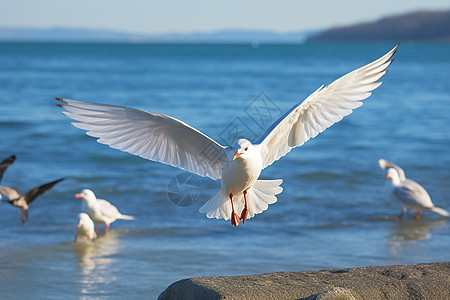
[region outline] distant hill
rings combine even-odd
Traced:
[[[433,41],[450,42],[450,10],[448,11],[422,11],[399,15],[386,17],[374,22],[358,24],[352,26],[338,27],[332,28],[311,36],[306,40],[309,42],[315,41],[370,40],[420,41]]]
[[[310,35],[318,33],[316,31],[304,31],[285,33],[279,33],[271,31],[226,30],[213,32],[178,33],[156,34],[141,34],[102,30],[79,29],[69,28],[32,29],[28,28],[0,28],[0,41],[23,41],[46,42],[143,42],[152,42],[175,43],[179,42],[194,43],[259,43],[263,42],[272,43],[303,43]]]

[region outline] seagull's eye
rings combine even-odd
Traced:
[[[248,149],[248,147],[247,147],[243,150],[247,151]]]

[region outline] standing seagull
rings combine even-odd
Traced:
[[[81,241],[83,238],[87,238],[90,242],[97,237],[94,226],[94,223],[87,213],[80,213],[79,215],[79,219],[78,226],[76,231],[75,242]]]
[[[13,155],[5,159],[1,162],[0,163],[0,183],[1,183],[3,175],[8,167],[15,161],[16,157],[17,156]],[[1,192],[0,194],[0,203],[2,199],[2,197]]]
[[[200,213],[206,213],[208,218],[231,220],[231,224],[236,227],[242,221],[266,210],[269,204],[277,202],[276,195],[282,192],[281,180],[258,180],[261,171],[288,153],[292,148],[300,146],[349,114],[356,108],[362,105],[360,101],[369,97],[374,89],[381,85],[380,78],[385,75],[398,45],[377,60],[351,72],[338,79],[326,87],[322,86],[300,103],[295,105],[273,124],[255,144],[245,139],[236,140],[231,147],[224,147],[204,134],[183,122],[172,117],[158,113],[154,114],[132,108],[110,105],[98,104],[59,98],[55,98],[63,103],[57,105],[66,110],[63,114],[79,122],[72,124],[76,127],[87,131],[88,135],[99,138],[98,142],[120,150],[152,160],[171,165],[196,174],[214,179],[222,179],[222,188],[199,209]]]
[[[22,223],[26,223],[28,216],[28,212],[29,206],[37,197],[53,187],[56,184],[64,179],[64,178],[44,184],[33,189],[29,191],[25,194],[21,194],[17,189],[9,187],[0,186],[0,193],[4,194],[5,196],[9,198],[8,202],[14,206],[19,207],[19,210]]]
[[[383,159],[379,159],[378,162],[382,170],[388,170],[386,177],[389,181],[389,193],[392,200],[399,203],[402,207],[402,213],[395,219],[400,221],[407,209],[416,210],[417,214],[413,216],[413,219],[420,219],[423,210],[428,210],[444,216],[450,216],[449,212],[443,209],[434,206],[428,193],[423,187],[414,181],[406,178],[404,170],[395,164]]]
[[[97,226],[100,226],[100,222],[105,224],[105,232],[109,232],[110,224],[118,219],[127,220],[133,220],[134,217],[126,215],[121,214],[116,207],[107,201],[103,199],[97,199],[95,195],[92,191],[88,189],[84,189],[81,193],[76,194],[75,197],[83,200],[82,208],[85,213],[87,213],[92,220],[97,223]]]

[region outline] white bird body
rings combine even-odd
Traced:
[[[232,225],[237,226],[240,218],[242,222],[267,209],[269,204],[277,202],[276,195],[282,192],[281,180],[258,180],[261,171],[288,153],[292,148],[300,146],[349,114],[356,108],[362,105],[361,101],[369,97],[372,91],[382,84],[378,80],[385,75],[397,46],[382,57],[341,77],[326,87],[322,86],[303,101],[295,105],[284,115],[277,120],[255,144],[245,139],[239,139],[230,147],[225,147],[189,125],[172,117],[158,113],[154,114],[127,107],[91,103],[60,98],[55,98],[63,103],[58,106],[65,109],[64,114],[77,121],[74,126],[87,131],[88,135],[99,138],[98,141],[111,147],[148,159],[174,166],[198,175],[209,177],[214,180],[222,179],[222,188],[200,208],[199,212],[206,213],[208,218],[231,219]],[[239,218],[235,211],[242,211]]]
[[[389,171],[385,178],[390,179],[387,183],[388,192],[391,199],[402,207],[402,213],[396,218],[400,220],[408,209],[417,211],[417,214],[412,218],[420,219],[422,210],[426,210],[434,212],[444,216],[450,216],[450,214],[445,210],[437,207],[433,204],[430,196],[426,190],[418,183],[410,179],[406,178],[404,170],[398,166],[384,159],[379,159],[379,164],[382,169],[386,169]]]
[[[227,220],[232,219],[232,223],[235,227],[239,223],[239,219],[244,222],[267,209],[269,204],[275,203],[277,199],[275,195],[281,193],[283,189],[279,186],[283,180],[258,180],[260,174],[262,169],[262,158],[259,145],[252,145],[251,142],[245,139],[240,139],[233,144],[233,151],[227,149],[226,156],[226,160],[223,164],[222,173],[222,188],[208,201],[198,210],[202,213],[206,213],[208,218],[214,218]],[[235,214],[234,211],[241,211],[240,217]]]
[[[92,191],[88,189],[84,189],[81,193],[75,195],[77,198],[82,198],[82,209],[95,223],[100,224],[105,224],[106,231],[109,231],[110,224],[118,219],[127,220],[133,220],[134,217],[126,215],[121,214],[117,208],[113,205],[107,201],[103,199],[97,199],[95,195]]]
[[[77,242],[87,238],[90,242],[91,241],[97,237],[93,220],[91,219],[87,213],[81,213],[80,212],[79,217],[78,228],[77,226],[75,241]]]
[[[240,148],[245,149],[247,146],[246,159],[241,155],[232,160],[233,157],[236,151],[227,151],[227,162],[223,164],[222,173],[222,186],[227,193],[239,194],[253,185],[259,177],[262,170],[262,157],[258,147],[252,145],[249,140],[241,139],[237,142],[240,142],[244,145],[240,147],[238,143],[236,143],[235,150]]]

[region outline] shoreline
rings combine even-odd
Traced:
[[[302,299],[308,300],[319,299],[323,300],[346,299],[450,299],[450,262],[438,262],[412,265],[369,266],[360,268],[330,269],[315,271],[283,272],[268,273],[256,275],[235,276],[196,277],[178,281],[167,287],[159,296],[157,300],[194,299]]]

